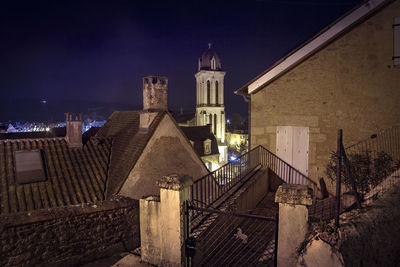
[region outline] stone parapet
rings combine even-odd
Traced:
[[[300,205],[304,205],[308,206],[312,205],[312,189],[307,187],[306,185],[286,184],[282,184],[278,189],[275,195],[275,202],[285,204]]]

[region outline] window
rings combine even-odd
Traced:
[[[219,102],[218,97],[219,97],[218,93],[218,89],[219,85],[218,87],[218,81],[215,82],[215,86],[216,94],[215,95],[216,101],[215,101],[217,105]]]
[[[216,69],[216,62],[214,57],[212,57],[211,60],[211,69],[214,70]]]
[[[217,121],[217,116],[218,115],[214,114],[214,135],[216,135]]]
[[[206,139],[204,142],[204,154],[206,155],[211,154],[211,141],[210,139]]]
[[[15,163],[16,181],[19,184],[38,182],[46,180],[43,162],[43,158],[42,154],[40,150],[23,150],[19,151],[15,151],[14,154]]]
[[[395,17],[394,20],[393,29],[394,39],[393,60],[393,64],[396,66],[400,66],[400,17]]]
[[[208,79],[207,84],[207,104],[210,104],[210,82]]]

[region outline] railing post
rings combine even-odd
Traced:
[[[275,202],[279,204],[279,216],[277,254],[277,266],[296,266],[297,250],[298,248],[304,240],[308,231],[308,206],[312,205],[312,192],[305,185],[283,184],[277,189],[275,196]]]
[[[347,157],[346,152],[343,146],[343,145],[341,146],[342,152],[342,153],[347,174],[349,177],[351,181],[353,193],[355,198],[356,198],[357,206],[360,210],[361,208],[361,202],[360,197],[357,191],[357,188],[355,180],[353,175],[352,174],[350,166],[350,163]]]
[[[337,146],[337,150],[336,157],[337,155],[336,182],[336,200],[335,219],[335,226],[338,227],[339,225],[340,204],[341,186],[341,171],[342,165],[341,167],[342,151],[341,152],[342,144],[342,129],[338,129]]]

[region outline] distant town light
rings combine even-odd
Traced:
[[[233,161],[234,161],[238,158],[234,156],[230,156],[230,160]]]
[[[47,100],[41,100],[42,105],[43,104],[46,104],[47,102]]]
[[[228,119],[225,121],[229,124],[230,124],[230,120]]]
[[[48,128],[47,126],[46,131],[49,132],[50,130],[49,126]]]

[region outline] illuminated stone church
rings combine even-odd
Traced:
[[[219,159],[220,163],[224,163],[227,162],[227,148],[225,140],[225,119],[224,96],[224,77],[226,73],[221,69],[221,62],[215,51],[211,47],[210,43],[208,48],[202,55],[198,62],[198,71],[195,75],[196,81],[196,106],[195,125],[200,126],[210,124],[212,133],[216,136],[218,143],[218,149],[220,154]]]

